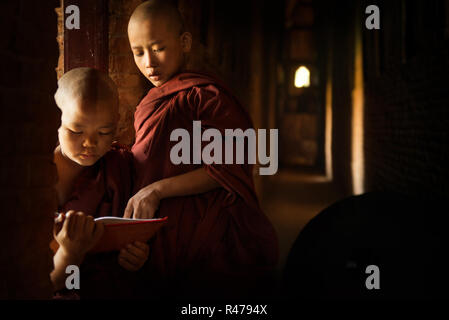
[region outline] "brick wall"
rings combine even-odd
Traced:
[[[369,65],[365,82],[365,138],[366,180],[367,190],[383,190],[394,191],[426,198],[448,198],[449,194],[449,59],[449,36],[444,32],[449,26],[448,3],[441,1],[406,2],[405,6],[395,5],[391,2],[385,3],[382,30],[377,34],[365,32],[366,44],[366,64]],[[405,18],[404,22],[401,28],[401,20]]]
[[[60,0],[60,6],[54,9],[57,15],[57,40],[59,51],[59,53],[58,64],[56,68],[57,74],[57,79],[59,79],[64,73],[64,20],[63,7],[62,0]]]
[[[1,71],[0,82],[1,101],[0,108],[0,135],[2,142],[0,162],[0,186],[1,224],[0,243],[2,243],[0,267],[0,298],[47,298],[51,296],[52,290],[49,275],[53,267],[49,245],[52,235],[53,214],[56,208],[56,197],[53,187],[56,180],[56,170],[52,160],[53,150],[56,143],[59,116],[53,97],[56,87],[56,74],[55,69],[58,59],[57,33],[55,9],[58,5],[58,1],[18,1],[2,1],[0,5],[1,25],[2,35],[0,39],[0,67]]]

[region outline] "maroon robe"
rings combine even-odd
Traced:
[[[115,216],[122,217],[132,191],[133,166],[132,153],[125,147],[114,143],[111,150],[107,153],[93,165],[85,169],[77,179],[72,193],[68,201],[60,209],[63,213],[70,210],[81,211],[96,218],[103,216]],[[124,269],[118,264],[118,252],[107,252],[109,253],[87,254],[80,268],[80,288],[79,292],[81,299],[98,298],[123,298],[132,297],[135,274]]]
[[[160,87],[152,88],[136,109],[135,118],[136,141],[132,149],[136,174],[134,192],[158,180],[179,175],[203,167],[209,176],[218,182],[222,187],[203,194],[163,199],[155,216],[168,216],[168,223],[151,242],[149,259],[146,265],[148,278],[146,294],[156,290],[155,295],[159,295],[164,288],[168,295],[214,294],[229,296],[249,294],[267,286],[266,282],[277,264],[278,256],[277,236],[271,224],[259,206],[252,179],[252,165],[224,164],[183,164],[175,165],[170,160],[170,150],[178,141],[170,141],[170,133],[177,128],[187,129],[193,142],[192,125],[194,120],[201,120],[202,129],[217,128],[224,137],[224,129],[252,128],[250,117],[226,87],[210,76],[191,72],[179,74]]]

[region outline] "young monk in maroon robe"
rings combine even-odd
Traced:
[[[186,54],[190,51],[192,40],[191,34],[184,31],[182,20],[178,11],[166,1],[147,1],[136,8],[131,17],[128,27],[128,34],[136,65],[143,74],[154,86],[138,106],[135,115],[136,141],[132,148],[136,173],[134,195],[128,203],[125,215],[140,218],[159,216],[168,216],[168,226],[158,233],[152,242],[149,260],[146,265],[148,280],[145,295],[153,293],[157,296],[165,294],[210,297],[232,297],[254,295],[269,287],[267,282],[277,262],[278,256],[277,238],[272,225],[260,209],[252,180],[252,166],[247,164],[173,164],[170,159],[170,150],[178,141],[170,141],[170,135],[177,128],[186,129],[192,138],[192,121],[199,120],[203,129],[216,127],[224,136],[224,130],[238,128],[244,130],[253,127],[249,116],[228,89],[216,79],[205,74],[184,71]]]
[[[61,123],[59,130],[59,145],[54,152],[54,160],[57,168],[59,179],[56,185],[60,212],[74,211],[81,212],[91,217],[110,216],[122,216],[132,190],[132,153],[125,148],[112,143],[119,117],[118,110],[118,94],[114,83],[108,76],[92,68],[77,68],[66,73],[59,79],[55,100],[62,112]],[[119,252],[99,254],[88,257],[81,267],[82,288],[80,296],[101,298],[110,297],[115,298],[130,295],[124,288],[132,290],[131,281],[133,277],[128,271],[135,271],[141,268],[148,256],[149,247],[146,243],[135,242]],[[85,253],[81,252],[78,260],[81,264]]]

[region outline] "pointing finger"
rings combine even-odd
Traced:
[[[131,218],[133,213],[133,202],[132,197],[128,202],[128,203],[125,209],[124,216],[122,217],[127,218]]]

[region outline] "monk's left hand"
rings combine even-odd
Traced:
[[[137,241],[132,244],[128,245],[120,251],[118,259],[119,265],[125,269],[129,271],[136,271],[140,269],[145,263],[148,258],[149,254],[149,246],[145,243]]]
[[[124,214],[124,218],[145,219],[149,219],[153,218],[157,209],[158,209],[161,198],[160,192],[157,189],[154,184],[148,186],[143,188],[132,197],[129,200],[126,208]]]

